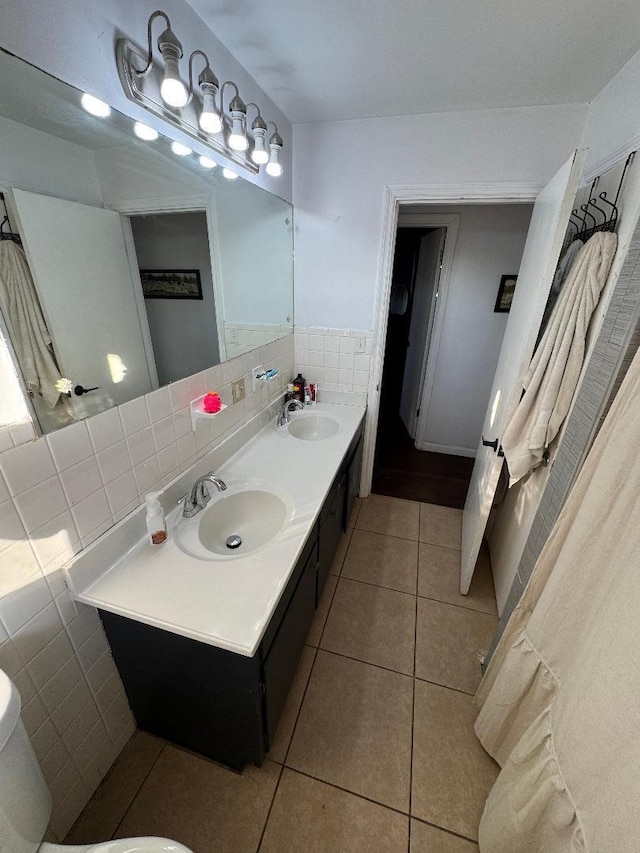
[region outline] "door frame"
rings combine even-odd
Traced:
[[[107,205],[107,209],[111,209],[118,212],[129,220],[129,227],[125,228],[127,249],[132,248],[133,252],[130,262],[135,269],[135,274],[139,279],[139,273],[130,223],[130,216],[157,213],[205,212],[212,276],[220,363],[227,360],[226,352],[224,320],[225,313],[220,262],[219,241],[216,210],[213,197],[209,194],[193,194],[195,195],[161,198],[152,198]],[[146,311],[140,285],[140,309],[146,321]],[[151,340],[147,325],[146,333],[142,333],[145,341],[148,333],[148,344],[151,348]]]
[[[423,444],[428,414],[435,377],[437,358],[442,332],[460,220],[460,214],[424,213],[404,213],[400,208],[398,216],[398,228],[414,228],[429,227],[446,229],[442,264],[431,326],[431,331],[422,354],[422,362],[417,399],[420,412],[416,424],[414,445]]]
[[[384,193],[382,228],[374,308],[374,331],[371,366],[367,402],[360,497],[367,497],[371,491],[380,402],[380,391],[384,361],[396,236],[400,206],[435,204],[486,204],[533,203],[545,183],[523,182],[470,182],[466,183],[412,185],[386,185]]]

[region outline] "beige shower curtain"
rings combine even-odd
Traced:
[[[532,577],[491,661],[476,698],[481,708],[475,730],[486,749],[503,768],[487,801],[479,832],[480,853],[638,853],[640,849],[640,354],[636,356],[534,571]]]

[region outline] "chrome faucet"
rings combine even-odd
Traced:
[[[187,518],[192,518],[208,505],[211,498],[207,485],[208,482],[213,483],[219,491],[227,490],[227,486],[223,480],[218,477],[211,471],[196,480],[190,493],[182,497],[178,502],[183,504],[183,516]]]
[[[295,398],[291,392],[287,392],[285,395],[282,408],[277,419],[277,426],[283,426],[289,423],[291,408],[298,409],[304,409],[304,406],[301,401]]]

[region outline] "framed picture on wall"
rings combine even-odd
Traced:
[[[201,282],[199,270],[140,270],[140,274],[144,298],[165,299],[203,299]]]
[[[494,312],[503,313],[509,313],[517,281],[517,275],[503,275],[500,280],[500,284],[494,309]]]

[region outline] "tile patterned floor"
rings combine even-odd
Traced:
[[[136,733],[67,837],[66,843],[80,844],[134,835],[164,835],[184,843],[196,853],[476,853],[477,830],[482,806],[499,770],[475,739],[473,694],[480,680],[480,659],[498,624],[488,556],[482,553],[469,596],[458,593],[461,510],[376,495],[358,503],[337,553],[270,755],[261,768],[249,767],[240,775],[142,732]]]

